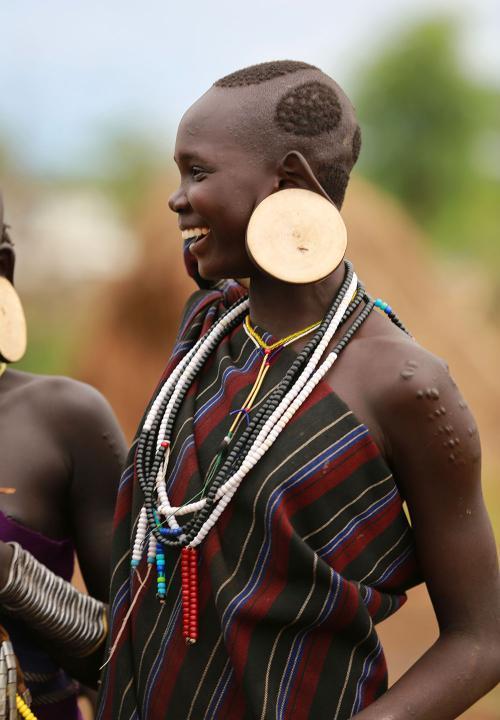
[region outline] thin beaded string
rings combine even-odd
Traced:
[[[201,544],[229,503],[243,480],[274,443],[293,416],[332,367],[339,355],[375,307],[381,309],[403,331],[408,332],[390,306],[379,299],[372,300],[358,281],[350,263],[346,262],[346,275],[338,295],[323,320],[270,345],[265,342],[251,325],[247,314],[243,328],[265,355],[254,383],[230,427],[216,456],[210,465],[201,491],[178,507],[173,507],[168,497],[166,479],[173,426],[184,397],[201,368],[222,338],[238,325],[248,306],[248,300],[244,299],[231,307],[193,347],[166,381],[152,405],[139,437],[136,461],[137,473],[144,495],[144,505],[140,512],[132,555],[132,566],[137,568],[147,539],[149,525],[148,572],[156,560],[158,596],[163,603],[166,595],[165,557],[163,546],[181,547],[183,631],[186,642],[195,643],[198,636],[197,554],[196,547]],[[272,357],[284,347],[316,329],[317,333],[296,358],[277,387],[272,391],[251,419],[249,415],[264,381]],[[363,307],[335,347],[322,359],[337,330],[359,309],[363,302]],[[233,446],[229,446],[244,416],[247,420],[247,426]],[[177,518],[189,514],[194,516],[180,527]]]
[[[407,334],[410,335],[409,331],[406,328],[402,322],[389,304],[378,297],[374,302],[374,306],[379,309],[383,311],[390,319],[393,323]]]
[[[168,499],[162,491],[162,476],[158,477],[158,456],[155,460],[148,483],[144,482],[145,505],[150,528],[160,543],[169,545],[182,546],[189,544],[205,521],[218,489],[223,482],[242,449],[260,429],[259,424],[265,421],[279,401],[280,395],[284,394],[302,368],[328,328],[330,322],[343,299],[353,276],[352,266],[346,264],[347,272],[343,285],[330,310],[325,317],[318,332],[294,362],[286,374],[278,390],[262,408],[239,439],[209,490],[204,507],[198,518],[193,518],[184,529],[187,534],[182,531],[171,511]],[[159,498],[162,510],[167,516],[168,528],[157,529],[153,512],[154,500],[153,495],[155,487],[159,490]],[[166,424],[166,432],[159,434],[158,443],[165,443],[165,461],[163,469],[165,471],[168,460],[169,440],[167,434],[174,422],[171,415]],[[141,452],[144,444],[144,436],[139,438],[138,465],[142,459]],[[149,424],[147,432],[154,431],[161,422],[156,421]],[[172,415],[175,415],[175,403],[172,408]],[[142,467],[138,474],[141,480]]]
[[[349,313],[349,315],[353,312],[355,308],[361,301],[364,292],[361,287],[360,290],[357,301],[351,305],[351,307],[344,317],[345,318]],[[183,508],[183,513],[190,510],[198,510],[204,504],[202,502],[192,507]],[[347,337],[349,337],[359,325],[364,318],[364,316],[368,314],[370,308],[365,312],[363,317],[356,324],[351,330],[351,331]],[[218,490],[217,499],[219,499],[221,492]],[[172,508],[173,513],[177,512],[177,508]]]
[[[333,320],[330,327],[319,344],[299,379],[285,396],[266,422],[248,451],[239,468],[233,476],[226,481],[217,494],[221,497],[217,506],[201,527],[198,533],[190,542],[190,547],[195,547],[203,541],[206,535],[216,522],[238,488],[243,479],[270,448],[293,416],[338,357],[336,353],[332,352],[318,370],[314,372],[319,360],[337,329],[347,305],[341,304],[338,312],[340,316],[337,321]],[[356,276],[353,280],[354,288],[356,283]],[[350,302],[347,297],[346,303]]]
[[[301,377],[295,389],[295,395],[303,387],[337,328],[356,286],[355,276],[351,281],[350,293],[344,297],[334,318],[309,361],[307,370]],[[225,478],[223,472],[221,479],[213,484],[209,494],[203,502],[203,508],[198,517],[194,521],[189,531],[186,535],[175,540],[171,540],[169,544],[183,545],[188,544],[193,545],[193,541],[202,527],[206,528],[209,514],[212,506],[216,500],[216,494]],[[215,511],[215,520],[234,493],[237,486],[252,466],[246,458],[242,461],[242,468],[238,470],[236,475],[224,487],[219,493],[230,493],[223,503],[219,503],[220,507],[219,512]],[[268,440],[264,451],[267,451],[280,432],[273,431],[272,440]],[[173,510],[168,504],[163,510],[172,514]],[[272,415],[271,420],[267,419],[267,425],[276,419]],[[292,401],[288,398],[287,406]],[[209,526],[213,526],[213,519]]]
[[[293,342],[306,336],[312,332],[319,326],[321,321],[312,324],[269,345],[258,334],[251,326],[247,314],[243,326],[248,335],[262,352],[263,357],[255,380],[241,408],[232,412],[235,417],[224,439],[223,445],[210,464],[202,489],[182,505],[183,513],[196,511],[203,506],[205,502],[197,503],[193,502],[198,498],[204,496],[206,489],[210,484],[225,454],[226,449],[237,431],[240,424],[245,417],[249,423],[249,416],[273,360],[279,351]],[[178,508],[172,508],[172,514],[178,514]]]
[[[251,325],[250,322],[250,316],[246,315],[244,323],[244,328],[247,333],[257,344],[261,348],[269,353],[278,348],[290,344],[295,341],[308,334],[320,326],[321,321],[316,322],[303,329],[290,334],[284,338],[273,343],[274,344],[269,345],[265,342]]]
[[[156,478],[163,460],[168,461],[168,452],[169,444],[159,440],[159,445],[152,461],[154,440],[158,433],[158,419],[163,417],[167,407],[176,389],[183,386],[182,382],[191,364],[196,374],[204,362],[203,348],[207,357],[223,336],[231,331],[239,322],[240,316],[247,311],[249,299],[245,297],[237,302],[222,315],[218,322],[200,339],[195,344],[166,380],[151,407],[138,440],[136,463],[137,476],[146,500],[149,494],[147,479],[145,475],[145,468],[150,466],[151,470],[148,479]],[[155,527],[155,518],[150,504],[146,501],[146,513],[149,527]],[[178,394],[177,401],[173,403],[173,411],[182,401],[183,397]]]
[[[176,515],[183,515],[192,512],[196,512],[204,506],[204,501],[200,502],[193,502],[201,495],[203,495],[207,485],[211,477],[210,477],[203,487],[201,491],[185,502],[181,506],[171,507],[171,512]],[[364,299],[365,295],[363,285],[358,282],[358,289],[355,301],[351,303],[342,320],[342,324],[346,321]],[[311,328],[304,331],[298,336],[287,342],[286,345],[310,332],[321,323],[315,323]],[[255,339],[248,332],[247,334],[255,341],[264,348],[270,347],[258,335]],[[229,431],[225,439],[226,444],[230,433]],[[222,453],[218,452],[217,459],[221,457]],[[221,491],[217,492],[217,500]],[[246,331],[246,322],[243,327]],[[244,405],[247,406],[248,398]],[[260,338],[261,343],[258,342]]]
[[[273,349],[277,349],[280,345],[283,347],[290,344],[295,340],[300,338],[313,331],[321,322],[317,322],[302,331],[296,332],[282,340],[269,345],[254,331],[254,334],[250,335],[258,347],[264,348],[267,353]],[[193,512],[197,512],[203,508],[206,504],[206,498],[194,503],[193,502],[185,503],[182,506],[176,507],[169,506],[169,511],[176,515],[182,515]],[[214,499],[218,501],[224,493],[230,486],[228,480],[226,483],[219,488]],[[244,323],[247,327],[248,315]]]
[[[175,519],[176,514],[182,515],[191,512],[195,512],[210,505],[209,510],[216,500],[217,502],[228,488],[225,478],[230,470],[236,471],[238,468],[234,466],[237,459],[234,457],[235,451],[230,455],[227,460],[219,481],[214,483],[207,497],[195,503],[188,503],[178,507],[171,507],[165,495],[161,492],[160,503],[160,507],[161,511],[167,514],[166,522],[171,526],[166,530],[162,528],[159,532],[160,537],[155,533],[157,538],[161,543],[170,545],[183,546],[194,539],[193,533],[200,530],[200,521],[203,520],[203,524],[206,520],[204,512],[201,518],[194,519],[183,528],[179,527]],[[371,311],[374,305],[378,307],[382,307],[382,301],[374,302],[368,299],[364,292],[364,288],[359,288],[357,298],[357,302],[351,304],[344,316],[343,320],[344,322],[354,311],[362,299],[367,303],[363,311],[354,322],[349,330],[336,347],[337,354],[345,347],[354,333]],[[255,439],[255,434],[261,430],[263,422],[269,421],[269,413],[264,413],[264,416],[256,418],[260,421],[254,428],[247,428],[247,430],[252,429],[253,433],[246,433],[250,436],[244,440],[251,441]],[[386,312],[392,321],[407,332],[391,308],[386,304],[384,305],[390,310]],[[168,441],[162,443],[160,439],[158,444],[166,446],[167,450],[164,460],[164,464],[165,470],[168,460]],[[304,330],[290,335],[290,342],[292,342]],[[159,490],[161,486],[161,482],[156,482],[156,489]],[[149,483],[148,491],[148,495],[151,496],[151,483]],[[323,370],[323,375],[327,370],[326,366]],[[241,448],[235,448],[237,452]],[[160,476],[159,480],[165,479]],[[153,525],[153,532],[156,528]],[[239,445],[243,439],[241,437]],[[318,377],[317,382],[321,379]],[[172,407],[176,404],[173,402]],[[241,462],[237,463],[238,467]],[[170,535],[170,539],[166,538]],[[337,358],[332,358],[333,361]]]

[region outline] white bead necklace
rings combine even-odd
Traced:
[[[210,515],[188,546],[194,548],[202,542],[234,495],[242,481],[273,444],[290,420],[335,362],[337,355],[334,351],[318,366],[350,303],[357,287],[357,278],[354,273],[351,282],[326,332],[297,380],[265,423],[248,451],[239,468],[217,491]],[[179,506],[171,506],[166,487],[166,477],[170,452],[170,445],[165,433],[174,406],[185,385],[190,385],[208,356],[224,334],[233,319],[247,310],[248,301],[228,313],[210,335],[197,342],[166,382],[152,406],[144,424],[146,431],[151,429],[162,402],[171,388],[175,386],[162,418],[156,444],[158,449],[165,445],[165,455],[156,478],[156,488],[158,496],[157,511],[171,530],[177,531],[181,539],[184,535],[176,517],[198,512],[206,506],[207,498]],[[144,544],[147,524],[145,507],[141,510],[133,554],[133,560],[140,559],[140,549]]]

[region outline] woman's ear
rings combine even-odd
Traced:
[[[15,259],[15,253],[13,248],[6,244],[0,245],[0,276],[4,277],[8,280],[13,284],[14,275]]]
[[[316,177],[306,158],[299,151],[289,151],[281,160],[278,165],[279,189],[292,188],[298,188],[310,190],[321,195],[331,202],[330,198]]]

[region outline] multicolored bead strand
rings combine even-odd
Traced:
[[[156,550],[156,558],[157,580],[157,595],[160,601],[160,602],[164,602],[166,595],[166,587],[165,564],[165,555],[163,549],[160,545],[157,545]]]
[[[390,305],[386,302],[379,298],[374,301],[374,307],[375,307],[381,310],[389,317],[392,322],[407,334],[410,335],[410,334]]]
[[[375,306],[382,310],[398,327],[404,328],[391,307],[379,299],[375,303],[367,294],[347,262],[346,273],[342,287],[323,320],[269,345],[250,324],[247,300],[233,305],[192,348],[165,381],[150,409],[138,439],[136,468],[138,479],[144,494],[144,510],[151,535],[148,557],[150,563],[152,536],[157,544],[155,551],[158,576],[158,597],[165,599],[166,590],[164,545],[181,548],[181,558],[183,635],[187,643],[195,643],[198,636],[198,569],[197,548],[217,521],[244,479],[274,443],[317,385],[330,370],[337,358]],[[173,506],[167,491],[171,443],[174,439],[174,424],[185,396],[203,366],[222,338],[240,323],[245,313],[244,329],[264,354],[257,376],[241,408],[231,411],[234,418],[207,473],[201,490],[179,506]],[[277,387],[256,408],[256,401],[275,353],[313,330],[317,330],[313,338],[297,356]],[[143,525],[139,521],[133,555],[134,559],[144,547]],[[337,330],[356,312],[355,318],[332,350],[330,345]],[[244,419],[247,425],[237,433]]]

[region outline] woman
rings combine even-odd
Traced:
[[[186,112],[178,129],[175,154],[181,184],[169,201],[185,241],[189,269],[203,288],[188,303],[174,352],[140,427],[120,487],[114,536],[110,657],[101,688],[100,718],[261,718],[393,720],[452,720],[499,680],[498,560],[480,489],[480,450],[476,426],[444,363],[413,341],[387,303],[371,300],[343,257],[345,239],[338,213],[361,144],[352,104],[332,79],[308,64],[285,61],[251,66],[221,79]],[[407,588],[426,581],[440,627],[439,641],[388,691],[387,668],[374,625],[401,607]],[[249,293],[241,284],[227,279],[250,277]],[[411,511],[411,527],[403,510],[403,498]]]
[[[62,670],[58,655],[80,676],[88,678],[85,660],[74,660],[74,647],[64,641],[74,632],[78,618],[71,614],[59,593],[53,610],[62,622],[66,612],[71,623],[66,627],[35,613],[50,606],[57,593],[51,573],[40,575],[41,585],[46,594],[33,603],[33,617],[29,607],[20,613],[16,607],[16,593],[34,585],[30,580],[32,572],[45,573],[47,569],[67,582],[65,592],[72,593],[69,584],[73,574],[75,552],[90,595],[101,602],[89,598],[85,614],[92,612],[102,627],[102,602],[107,602],[112,517],[117,485],[124,455],[124,439],[111,410],[104,398],[91,387],[67,378],[35,375],[15,370],[7,362],[19,359],[24,343],[23,317],[13,288],[15,253],[4,219],[3,201],[0,195],[0,307],[0,445],[2,494],[0,500],[0,622],[8,633],[32,698],[32,710],[38,718],[77,718],[77,684]],[[84,642],[80,648],[86,652],[93,649]],[[91,634],[100,641],[104,631]]]

